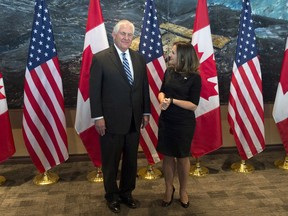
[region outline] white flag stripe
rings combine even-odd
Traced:
[[[198,106],[196,110],[195,109],[195,114],[196,118],[213,110],[219,107],[220,106],[219,97],[219,93],[218,95],[210,96],[208,99],[208,101],[205,99],[201,97],[200,98]],[[217,93],[218,93],[218,80],[217,75],[216,77],[212,77],[206,80],[208,80],[208,81],[216,84],[214,88]]]
[[[66,123],[64,118],[62,117],[65,116],[64,111],[61,107],[61,106],[58,102],[57,98],[53,89],[54,87],[51,86],[48,79],[44,76],[41,75],[45,73],[44,72],[41,67],[41,66],[35,68],[35,71],[37,71],[37,74],[39,78],[41,81],[42,85],[46,87],[47,94],[48,94],[50,98],[53,103],[55,109],[59,119],[60,119],[63,127],[66,128]],[[63,94],[61,90],[62,89],[63,89],[61,80],[62,80],[60,75],[55,66],[53,61],[51,60],[47,61],[47,63],[52,75],[52,78],[54,78],[56,84],[57,84],[59,91],[63,97]],[[47,89],[47,85],[48,83],[49,87]]]
[[[31,146],[35,152],[35,153],[40,161],[41,161],[41,163],[44,167],[45,169],[49,170],[51,167],[45,155],[40,147],[40,145],[35,138],[33,133],[31,132],[30,128],[27,124],[25,117],[24,115],[23,120],[23,125],[25,128],[25,133],[27,137],[31,143],[35,143],[37,145],[31,145]]]
[[[147,147],[148,147],[150,153],[155,163],[160,162],[160,159],[158,154],[155,148],[155,147],[152,142],[149,135],[148,134],[146,130],[143,130],[141,133],[142,136],[145,142]]]
[[[280,122],[284,120],[288,117],[288,107],[287,109],[288,101],[288,91],[284,96],[283,91],[281,84],[279,82],[278,86],[275,99],[273,111],[273,116],[276,123]]]
[[[247,69],[247,76],[250,82],[252,87],[253,87],[253,91],[255,94],[262,109],[264,109],[263,100],[263,95],[254,77],[250,68],[247,63],[246,63],[241,66],[245,69],[245,72]],[[256,57],[252,59],[254,65],[258,74],[258,76],[261,80],[261,71],[259,59]]]
[[[219,96],[217,95],[215,96],[210,96],[208,101],[200,97],[200,100],[197,109],[195,110],[195,114],[196,118],[213,110],[219,107],[220,106],[219,101]]]
[[[151,88],[151,86],[149,86],[150,94],[150,100],[153,106],[157,112],[158,116],[159,116],[161,111],[160,108],[159,102],[158,100],[158,96],[154,94]]]
[[[157,86],[158,90],[161,88],[162,81],[157,72],[156,68],[155,68],[153,63],[151,62],[150,61],[147,65],[149,71],[154,81]]]
[[[63,94],[62,89],[63,89],[62,78],[55,65],[53,60],[51,59],[52,60],[48,60],[46,63],[48,66],[51,72],[52,76],[52,77],[55,81],[55,83],[57,86],[59,91],[63,98]],[[44,79],[40,76],[38,77],[43,80],[44,80],[44,81],[41,82],[45,84],[45,79]],[[55,92],[53,92],[53,96],[55,96],[52,98],[56,100]],[[51,91],[50,93],[52,93]]]
[[[7,104],[5,100],[0,100],[0,115],[1,115],[6,112],[7,112],[8,109]]]
[[[6,99],[2,99],[1,101],[0,99],[0,115],[8,111],[8,108]],[[0,94],[4,95],[5,96],[6,96],[5,92],[4,81],[3,83],[3,78],[0,78],[0,86],[2,86],[2,88],[0,88]]]
[[[84,131],[88,128],[89,128],[94,124],[91,118],[90,101],[89,97],[85,102],[82,96],[82,94],[79,88],[78,87],[77,105],[75,123],[75,128],[78,134],[82,133]]]
[[[200,64],[204,62],[212,55],[214,60],[214,51],[212,42],[211,35],[210,25],[208,25],[195,32],[193,32],[192,43],[193,47],[194,46],[198,45],[198,51],[203,54],[199,60]]]
[[[249,158],[253,156],[253,155],[250,149],[249,145],[246,140],[244,136],[242,136],[243,132],[242,132],[240,127],[239,126],[238,122],[236,120],[235,111],[233,107],[229,104],[228,108],[229,112],[229,114],[233,120],[234,124],[235,131],[236,133],[238,138],[241,139],[242,147],[243,148],[245,153],[248,159]]]
[[[84,50],[90,45],[93,54],[94,54],[108,47],[109,45],[108,43],[106,31],[104,23],[101,23],[101,24],[87,32],[85,35],[84,47],[83,51]],[[97,35],[97,39],[96,37]]]
[[[163,72],[164,73],[166,69],[167,65],[166,67],[166,63],[165,60],[163,56],[162,56],[158,58],[157,59],[160,65]],[[160,80],[161,83],[159,84],[162,84],[162,81]]]

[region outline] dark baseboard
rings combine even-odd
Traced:
[[[31,158],[28,156],[17,156],[10,158],[2,163],[4,164],[31,164],[32,162]],[[208,154],[208,155],[223,154],[231,154],[238,153],[236,146],[234,147],[222,147],[219,149]],[[66,160],[67,163],[72,162],[86,161],[90,161],[88,154],[71,154],[73,155],[69,155],[69,157],[67,161]],[[265,152],[277,151],[281,151],[285,152],[285,150],[282,144],[275,144],[271,145],[266,145]],[[138,156],[138,158],[142,158],[141,159],[145,158],[145,155],[143,151],[139,151]]]

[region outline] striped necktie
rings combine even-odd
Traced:
[[[129,63],[125,55],[127,53],[122,53],[122,57],[123,61],[122,64],[123,62],[124,69],[130,84],[131,85],[133,84],[133,80],[130,68]]]

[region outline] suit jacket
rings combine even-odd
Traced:
[[[120,58],[115,47],[111,45],[111,47],[100,52],[94,55],[93,58],[90,70],[90,81],[89,85],[90,95],[91,117],[94,118],[104,116],[107,131],[110,133],[119,134],[127,134],[130,128],[131,121],[133,116],[135,122],[136,130],[140,132],[140,128],[142,121],[143,113],[150,113],[150,101],[148,80],[147,78],[146,63],[144,57],[135,51],[129,49],[132,63],[133,64],[134,78],[133,86],[130,85],[127,76],[125,72]]]

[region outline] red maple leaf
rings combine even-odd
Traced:
[[[200,73],[200,75],[202,79],[202,86],[200,96],[204,99],[209,100],[209,97],[218,95],[218,93],[215,89],[215,86],[218,84],[207,80],[216,76],[217,76],[216,64],[212,57],[214,57],[211,55],[210,57],[200,64],[200,69],[199,67]]]
[[[1,86],[0,84],[0,100],[3,99],[7,98],[5,97],[6,96],[1,93],[1,89],[5,86]]]

